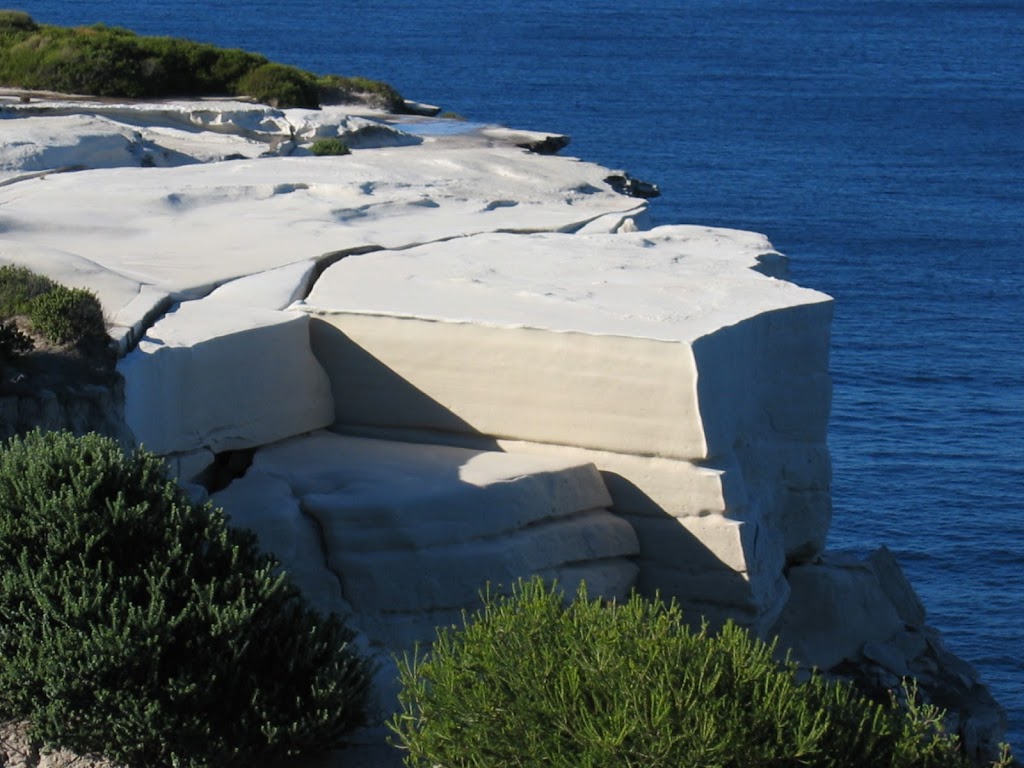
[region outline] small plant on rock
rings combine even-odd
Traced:
[[[29,720],[32,737],[44,744],[102,756],[134,768],[217,768],[252,765],[256,759],[313,752],[337,746],[346,732],[363,721],[369,678],[368,664],[347,645],[353,634],[336,618],[311,611],[271,557],[258,553],[253,534],[229,527],[221,510],[191,504],[167,475],[161,458],[141,451],[128,456],[109,438],[37,432],[7,442],[0,455],[0,716]]]
[[[321,102],[329,104],[355,102],[365,102],[372,106],[397,113],[404,111],[405,100],[395,88],[386,83],[362,77],[349,77],[331,74],[319,77],[317,81]]]
[[[350,154],[350,150],[344,142],[337,138],[325,138],[314,141],[310,149],[313,154],[319,156],[340,156]]]

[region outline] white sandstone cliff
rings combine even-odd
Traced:
[[[130,104],[5,99],[0,92],[0,262],[18,263],[99,295],[122,353],[126,421],[138,441],[164,456],[184,483],[207,481],[234,457],[252,465],[216,497],[238,523],[253,528],[319,607],[344,613],[381,664],[378,690],[384,710],[395,690],[390,654],[429,640],[436,625],[457,622],[484,586],[538,573],[618,598],[634,588],[678,599],[693,618],[735,619],[765,636],[777,634],[809,665],[867,664],[883,686],[903,673],[954,668],[894,562],[883,554],[859,565],[823,553],[831,512],[828,450],[830,297],[784,282],[785,261],[760,234],[691,226],[645,228],[647,204],[612,190],[607,169],[573,159],[536,155],[515,146],[520,134],[470,124],[436,132],[437,122],[343,109],[281,110],[233,102]],[[979,752],[997,735],[998,710],[983,698],[963,718]],[[306,142],[336,135],[361,148],[346,157],[313,157]],[[956,668],[964,686],[977,696],[974,671]]]

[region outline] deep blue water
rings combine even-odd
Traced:
[[[410,98],[438,103],[472,118],[567,133],[575,139],[568,152],[661,184],[665,195],[652,206],[657,223],[696,222],[762,231],[792,257],[792,279],[836,297],[832,366],[835,392],[830,442],[835,466],[832,548],[867,551],[884,542],[896,553],[955,651],[974,661],[1009,712],[1011,742],[1024,747],[1024,666],[1020,604],[1024,595],[1024,5],[1020,0],[778,0],[595,0],[574,2],[543,0],[383,0],[357,3],[283,4],[268,0],[183,2],[123,0],[22,0],[21,6],[41,21],[64,24],[102,21],[150,34],[173,34],[251,50],[320,72],[357,73],[390,81]]]

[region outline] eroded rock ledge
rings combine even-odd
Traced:
[[[945,650],[892,557],[881,551],[866,563],[853,563],[824,550],[831,513],[828,449],[830,297],[784,282],[786,261],[760,234],[692,226],[647,227],[646,203],[616,191],[607,169],[575,160],[526,152],[521,131],[370,112],[282,110],[232,103],[91,104],[37,100],[28,105],[0,98],[6,142],[0,150],[0,261],[21,263],[62,282],[98,292],[121,350],[125,422],[138,442],[163,455],[184,483],[206,483],[233,452],[245,451],[247,470],[214,497],[238,523],[254,528],[319,607],[348,615],[366,650],[380,658],[379,705],[386,712],[395,693],[391,653],[430,639],[436,624],[457,622],[482,588],[536,572],[616,598],[636,589],[678,599],[694,619],[735,620],[766,636],[777,635],[805,663],[850,672],[883,689],[910,672],[922,678],[925,693],[955,711],[971,751],[987,755],[1001,734],[1001,713],[971,668]],[[335,135],[360,148],[348,157],[313,157],[308,142]]]

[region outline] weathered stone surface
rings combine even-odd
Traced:
[[[824,669],[830,669],[845,659],[858,657],[866,642],[886,642],[903,628],[903,623],[882,587],[872,567],[852,557],[832,554],[818,562],[791,568],[787,575],[792,595],[772,633],[779,636],[780,647],[792,649],[794,658],[802,663]]]
[[[537,573],[559,580],[568,589],[584,575],[595,592],[623,598],[635,582],[636,566],[628,559],[638,551],[633,528],[604,510],[610,500],[594,466],[555,459],[380,441],[319,432],[258,450],[249,472],[214,499],[256,531],[289,570],[294,562],[302,570],[315,561],[338,581],[342,596],[355,610],[352,620],[376,642],[394,650],[432,639],[435,625],[459,620],[462,609],[475,606],[486,583],[505,589],[517,578]],[[321,538],[315,542],[307,537],[312,525]]]
[[[924,606],[890,550],[883,546],[871,553],[868,559],[884,591],[905,624],[916,627],[923,626],[926,618],[926,614]]]
[[[31,391],[20,388],[11,394],[0,394],[0,441],[38,428],[45,431],[67,430],[79,435],[94,432],[114,438],[127,448],[135,443],[124,421],[121,382],[116,380],[110,386],[94,385],[69,386]]]
[[[184,303],[152,327],[137,349],[120,361],[118,368],[125,381],[125,417],[138,442],[159,455],[207,449],[215,453],[225,450],[254,447],[330,424],[334,415],[328,379],[309,349],[308,319],[302,315],[234,306],[210,300]]]
[[[114,326],[112,333],[128,347],[154,307],[166,297],[195,298],[228,281],[306,260],[366,247],[398,247],[490,231],[574,231],[610,214],[606,231],[613,231],[625,216],[640,216],[643,206],[614,192],[603,183],[604,168],[569,158],[543,157],[510,146],[510,136],[484,136],[480,125],[457,136],[414,137],[382,122],[380,114],[352,115],[349,107],[329,107],[322,110],[279,110],[231,102],[72,104],[40,100],[27,107],[12,103],[0,152],[0,200],[5,238],[0,247],[0,260],[53,261],[52,278],[79,285],[75,270],[88,266],[88,287],[97,292]],[[378,146],[420,142],[415,146],[391,146],[341,157],[310,157],[303,143],[330,134]],[[272,146],[297,145],[291,157],[259,157]],[[86,172],[47,173],[62,168],[90,169]],[[61,211],[61,227],[53,227],[53,211]],[[230,162],[210,162],[230,156],[241,158]]]
[[[780,650],[791,649],[796,660],[851,681],[874,698],[905,700],[904,681],[914,679],[919,701],[935,704],[947,712],[946,727],[961,737],[968,755],[977,764],[989,764],[998,754],[998,747],[1006,728],[1006,717],[972,666],[949,651],[938,631],[924,625],[924,609],[891,552],[882,547],[862,562],[850,556],[828,555],[822,562],[794,567],[788,573],[793,595],[771,634],[778,634]]]
[[[77,754],[65,749],[45,750],[39,745],[32,742],[28,735],[27,723],[20,721],[11,721],[0,724],[0,765],[4,768],[118,768],[114,762],[100,758]]]

